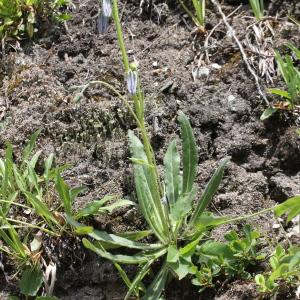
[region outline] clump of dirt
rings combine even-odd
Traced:
[[[159,164],[162,164],[166,147],[172,138],[178,137],[177,113],[180,109],[188,115],[195,133],[199,150],[198,186],[204,188],[220,159],[228,155],[232,157],[218,193],[211,208],[216,214],[235,216],[248,214],[270,206],[300,192],[299,180],[300,140],[296,133],[295,117],[282,113],[265,122],[258,120],[265,107],[263,102],[259,97],[255,83],[245,66],[235,42],[228,34],[227,29],[222,22],[212,36],[209,49],[204,47],[205,36],[194,32],[192,23],[173,2],[155,1],[151,9],[145,7],[141,15],[139,4],[135,1],[122,1],[120,5],[127,47],[131,60],[138,60],[142,83],[146,98],[146,117]],[[127,140],[127,129],[135,129],[134,121],[120,101],[103,87],[97,86],[89,89],[80,104],[73,101],[74,92],[70,88],[96,79],[106,81],[124,93],[124,77],[114,27],[110,25],[109,32],[101,37],[96,30],[96,20],[99,9],[97,0],[75,1],[74,17],[67,27],[54,30],[50,35],[24,46],[24,51],[12,52],[1,63],[0,67],[3,72],[0,76],[0,147],[3,152],[5,142],[10,141],[15,147],[17,156],[35,129],[43,129],[37,144],[45,157],[54,152],[57,164],[71,164],[70,168],[64,172],[64,179],[73,186],[86,186],[89,190],[76,200],[75,207],[82,207],[85,203],[108,194],[115,194],[125,197],[133,197],[134,192]],[[112,264],[89,253],[71,265],[67,259],[60,264],[55,293],[62,299],[113,299],[122,297],[126,290]],[[185,281],[178,286],[173,282],[166,292],[169,299],[253,299],[258,296],[254,285],[247,282],[232,282],[203,294],[198,294],[196,288]],[[273,43],[280,46],[285,41],[292,41],[299,44],[299,28],[291,22],[287,23],[286,11],[290,11],[297,17],[299,7],[297,1],[282,1],[280,6],[270,3],[269,11],[273,16],[278,12],[280,17]],[[99,228],[114,232],[143,228],[145,225],[136,209],[120,210],[111,216],[101,216],[92,221]],[[229,20],[241,41],[245,36],[245,30],[253,21],[248,5],[243,5]],[[273,217],[269,215],[250,220],[259,231],[265,231],[274,239],[277,233],[272,229]],[[220,20],[217,10],[210,4],[208,14],[209,32]],[[225,1],[222,5],[225,13],[230,14],[239,5],[241,1]],[[221,239],[228,227],[217,229],[214,234]],[[192,72],[196,67],[199,77],[193,78]],[[262,86],[269,86],[267,79],[263,77]],[[204,58],[207,50],[210,64]],[[274,78],[274,85],[280,78]]]

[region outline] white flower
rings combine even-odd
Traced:
[[[102,0],[102,5],[103,15],[108,18],[111,17],[112,12],[111,1],[112,0]]]

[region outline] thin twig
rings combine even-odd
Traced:
[[[222,23],[224,21],[220,21],[219,23],[218,21],[218,24],[214,26],[206,38],[204,44],[204,48],[207,49],[208,49],[208,43],[210,38],[218,26],[219,27]],[[238,11],[242,6],[243,5],[239,5],[234,11],[230,13],[227,17],[228,18],[230,17]],[[206,59],[208,63],[210,62],[209,57],[208,50],[205,50],[206,55]]]
[[[248,59],[242,45],[235,34],[234,30],[230,24],[228,22],[224,13],[223,12],[221,7],[217,0],[212,0],[212,3],[217,7],[219,12],[221,15],[225,25],[226,25],[230,34],[234,39],[238,46],[242,55],[242,57],[246,65],[249,72],[250,72],[254,79],[257,87],[257,89],[260,95],[264,100],[267,106],[270,106],[270,104],[266,96],[262,90],[259,81],[259,79],[255,72],[250,65],[248,61]]]

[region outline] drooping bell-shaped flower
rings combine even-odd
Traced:
[[[109,18],[103,15],[105,14],[101,13],[98,18],[97,21],[97,29],[98,33],[103,34],[105,34],[107,31],[109,22]]]
[[[127,74],[127,86],[128,92],[132,95],[136,94],[137,88],[137,83],[138,79],[137,76],[137,72],[135,71],[129,70]]]
[[[108,18],[110,18],[112,13],[112,11],[111,0],[102,0],[102,11],[105,17],[106,16]]]

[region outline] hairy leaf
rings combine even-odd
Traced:
[[[196,222],[199,217],[204,211],[210,203],[212,199],[217,191],[222,179],[224,171],[226,165],[230,159],[229,157],[225,157],[221,162],[218,168],[213,175],[206,187],[200,199],[192,216],[189,224],[191,226],[195,225]]]
[[[178,198],[180,188],[179,187],[180,181],[180,177],[179,173],[180,169],[180,157],[176,147],[176,141],[172,141],[170,145],[169,146],[164,159],[165,171],[165,177],[166,193],[168,201],[170,205],[174,205]]]
[[[197,171],[198,157],[196,144],[193,132],[191,126],[187,117],[181,111],[179,114],[178,120],[180,124],[181,128],[181,135],[183,146],[183,183],[182,192],[183,194],[191,192],[193,187],[194,181],[196,177]]]

